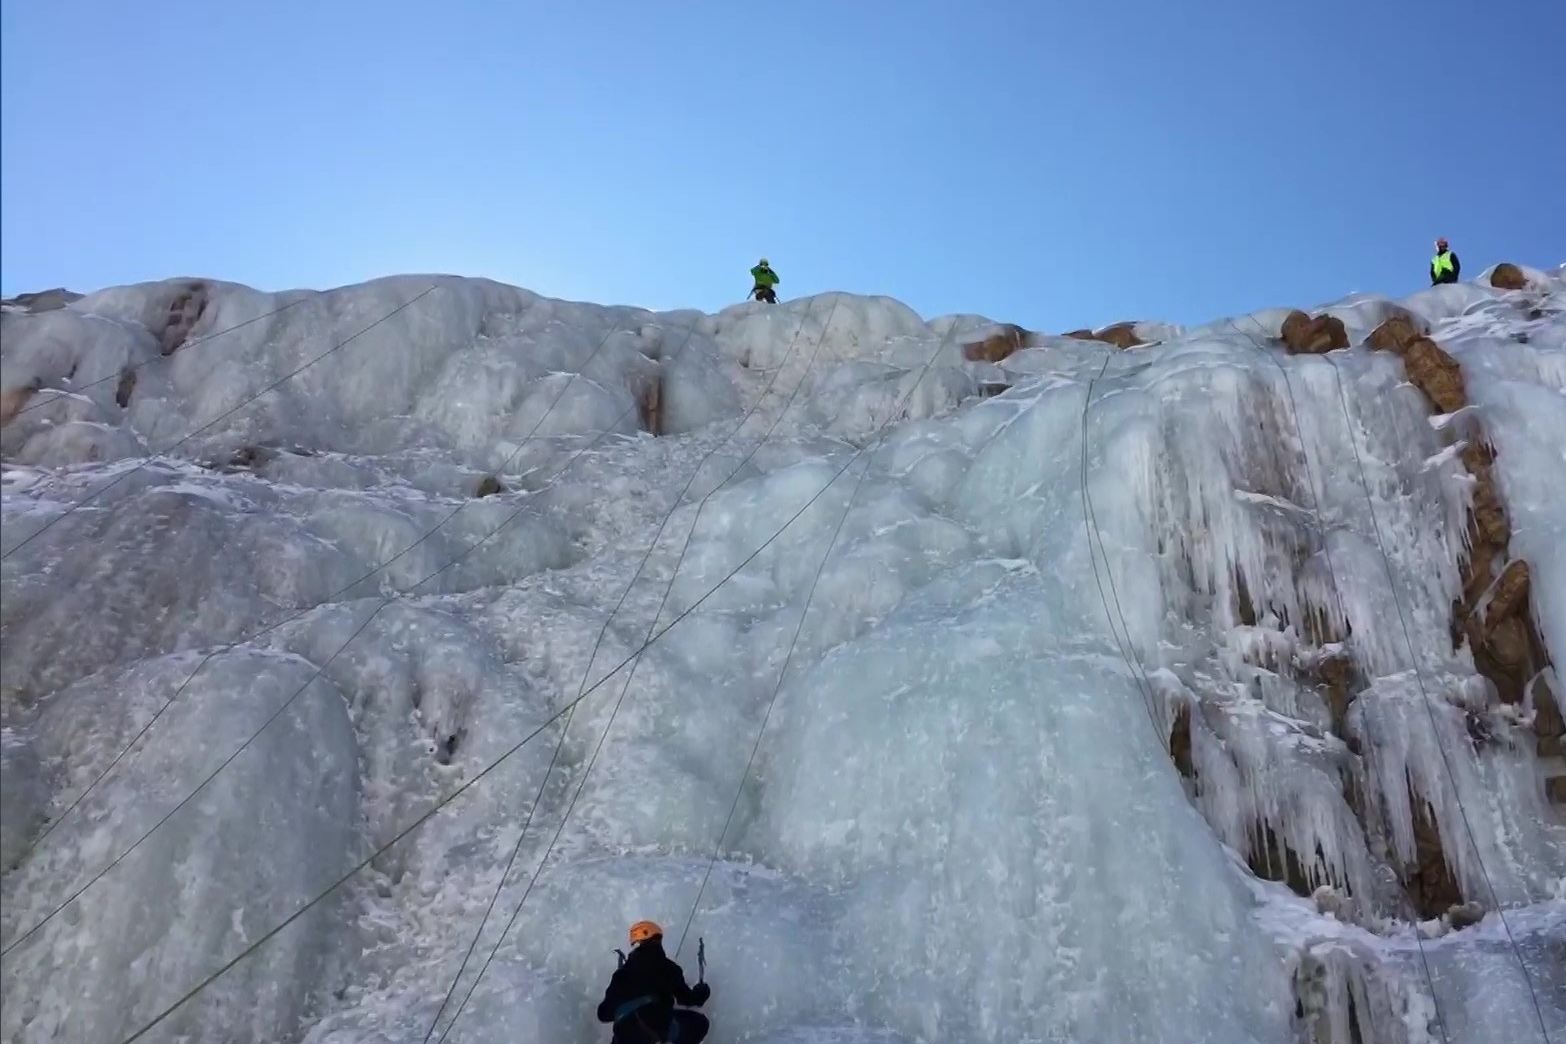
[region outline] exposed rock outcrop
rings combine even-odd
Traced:
[[[121,374],[116,386],[115,398],[117,405],[123,408],[128,407],[137,381],[137,371],[133,368],[127,367]]]
[[[1345,326],[1340,319],[1330,316],[1312,317],[1301,311],[1296,310],[1290,313],[1283,322],[1280,337],[1290,354],[1321,354],[1332,350],[1350,347]]]
[[[1064,336],[1080,340],[1094,340],[1111,344],[1120,349],[1129,349],[1148,343],[1136,332],[1136,322],[1126,321],[1113,324],[1096,331],[1082,329],[1068,332]]]
[[[1494,478],[1494,449],[1480,438],[1466,444],[1459,457],[1474,480],[1463,574],[1463,594],[1453,607],[1452,631],[1455,644],[1466,638],[1478,671],[1493,684],[1502,703],[1521,704],[1528,682],[1548,660],[1529,609],[1530,569],[1524,560],[1508,560],[1511,527]],[[1382,323],[1366,341],[1372,348],[1400,354],[1409,381],[1421,391],[1437,413],[1450,414],[1469,403],[1461,369],[1456,360],[1406,318],[1394,317]]]
[[[1491,286],[1498,289],[1509,290],[1526,290],[1530,285],[1526,276],[1519,267],[1511,263],[1502,262],[1491,272],[1489,280]]]
[[[181,291],[171,300],[166,312],[164,325],[157,333],[162,354],[166,356],[174,353],[186,342],[191,331],[204,313],[208,299],[206,283],[194,282]]]
[[[44,291],[18,294],[13,298],[0,301],[0,305],[31,313],[45,312],[60,309],[73,302],[80,299],[83,295],[61,288],[55,288]]]
[[[1366,342],[1372,349],[1392,352],[1401,356],[1413,341],[1424,336],[1426,332],[1412,316],[1400,315],[1388,318],[1369,335]]]
[[[1429,338],[1421,337],[1411,342],[1403,353],[1405,368],[1410,381],[1424,393],[1440,413],[1452,413],[1466,405],[1467,397],[1461,369],[1454,359]]]
[[[35,379],[25,384],[6,389],[0,393],[0,427],[7,425],[25,409],[30,399],[42,386],[41,382]]]
[[[1404,884],[1421,918],[1438,918],[1451,907],[1461,905],[1466,901],[1452,871],[1444,849],[1444,841],[1435,817],[1422,797],[1410,787],[1409,793],[1413,816],[1416,855],[1414,865],[1404,868]]]
[[[1444,917],[1453,930],[1460,930],[1480,923],[1486,914],[1482,905],[1476,902],[1469,902],[1450,907]]]
[[[1196,776],[1192,754],[1191,719],[1192,710],[1190,704],[1182,704],[1176,711],[1169,738],[1169,751],[1176,768],[1184,778],[1194,780]]]
[[[635,393],[640,425],[642,429],[656,436],[663,433],[662,389],[662,376],[654,373],[638,383]]]
[[[969,361],[997,363],[1029,345],[1030,333],[1023,328],[1012,324],[1002,324],[997,330],[981,340],[963,344],[963,357]]]

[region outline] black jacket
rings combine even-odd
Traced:
[[[661,939],[654,938],[635,947],[621,967],[615,972],[597,1009],[597,1018],[602,1022],[615,1022],[620,1017],[638,1018],[660,1035],[666,1033],[675,1004],[697,1006],[704,1004],[711,992],[702,983],[693,989],[687,985],[681,967],[665,955]]]
[[[1460,263],[1455,253],[1449,250],[1444,253],[1450,256],[1452,267],[1449,273],[1443,272],[1438,278],[1436,274],[1434,260],[1430,266],[1431,285],[1447,283],[1455,283],[1459,281],[1460,269]]]

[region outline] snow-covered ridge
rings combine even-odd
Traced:
[[[692,923],[713,956],[711,1013],[723,1038],[774,1042],[1077,1040],[1398,1042],[1528,1040],[1566,1033],[1566,830],[1546,781],[1563,775],[1552,660],[1566,638],[1566,274],[1525,270],[1525,290],[1461,283],[1396,302],[1360,295],[1313,312],[1341,321],[1346,350],[1289,355],[1282,308],[1189,329],[1145,322],[1101,334],[1140,348],[1018,331],[973,315],[924,320],[894,300],[835,294],[708,315],[565,303],[487,281],[406,275],[333,291],[266,294],[206,279],[113,288],[37,313],[6,309],[0,373],[4,530],[1,946],[6,1040],[124,1040],[656,635],[610,721],[626,672],[580,703],[563,736],[555,725],[156,1028],[148,1039],[423,1041],[535,801],[534,821],[455,999],[460,1000],[548,849],[537,884],[450,1035],[451,1040],[600,1040],[591,1012],[627,923],[646,916],[683,927],[738,788],[741,803]],[[1510,528],[1495,557],[1527,562],[1525,683],[1514,694],[1454,620],[1454,602],[1487,620],[1507,593],[1475,585],[1470,520],[1485,468]],[[1430,336],[1460,369],[1466,397],[1457,414],[1435,417],[1414,355],[1365,344],[1397,317]],[[248,740],[249,747],[79,898],[22,938],[155,825]],[[155,714],[139,745],[76,802]]]

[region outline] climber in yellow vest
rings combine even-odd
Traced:
[[[1444,238],[1438,238],[1435,243],[1436,252],[1430,263],[1431,286],[1458,282],[1460,273],[1460,263],[1457,255],[1449,249],[1448,241]]]
[[[770,266],[766,258],[762,258],[757,265],[750,270],[754,283],[750,296],[761,302],[776,303],[777,299],[774,287],[780,282],[780,278]]]

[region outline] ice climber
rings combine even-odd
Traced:
[[[695,1044],[705,1038],[709,1028],[709,1020],[698,1012],[676,1009],[676,1004],[701,1007],[709,998],[712,990],[704,981],[688,988],[681,967],[663,953],[661,927],[652,921],[639,921],[629,928],[631,952],[614,974],[597,1009],[598,1021],[613,1023],[613,1044]]]
[[[1432,286],[1442,284],[1457,283],[1460,272],[1460,263],[1456,254],[1449,249],[1448,241],[1444,238],[1438,238],[1435,242],[1436,252],[1430,263],[1430,277]]]
[[[759,301],[776,304],[777,298],[773,288],[780,282],[780,278],[770,266],[766,258],[761,258],[758,264],[750,270],[754,283],[753,289],[750,295]]]

